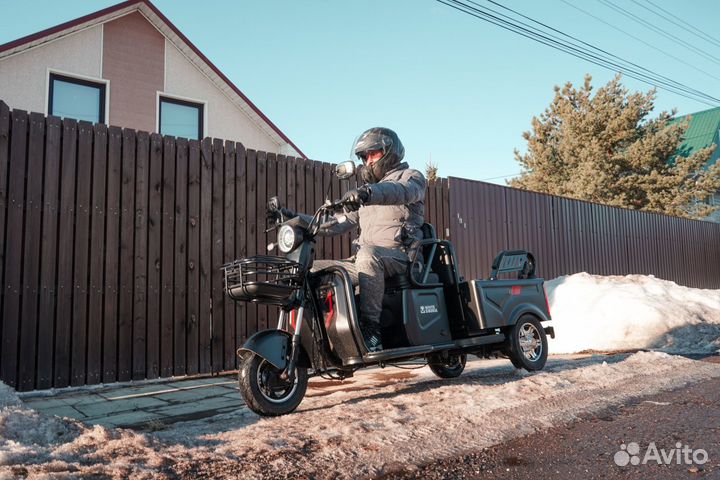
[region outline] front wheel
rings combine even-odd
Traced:
[[[242,359],[239,374],[239,388],[243,398],[250,409],[262,416],[277,416],[289,413],[295,410],[302,400],[306,392],[308,381],[307,368],[297,367],[293,379],[281,379],[282,371],[258,355],[253,354],[246,356]]]
[[[454,378],[460,376],[465,367],[467,359],[467,355],[463,353],[464,354],[451,355],[445,360],[438,358],[431,359],[428,365],[434,374],[441,378]]]
[[[541,370],[544,366],[547,360],[548,350],[547,338],[544,329],[538,320],[534,316],[526,314],[520,317],[516,324],[512,327],[509,333],[508,347],[506,352],[512,363],[517,368],[523,368],[529,371],[534,371]]]

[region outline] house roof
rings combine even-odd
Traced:
[[[679,149],[683,155],[688,156],[704,148],[718,144],[718,135],[720,128],[720,107],[715,108],[677,117],[672,122],[677,122],[689,120],[689,126],[684,136],[684,140]]]
[[[152,24],[169,40],[199,69],[245,113],[262,129],[279,143],[287,143],[304,158],[308,157],[254,104],[243,94],[241,90],[220,71],[179,29],[148,0],[129,0],[118,4],[7,43],[0,45],[0,59],[51,41],[63,36],[106,22],[135,11],[139,11]]]

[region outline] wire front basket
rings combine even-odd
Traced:
[[[255,256],[245,259],[239,260],[226,264],[222,268],[224,272],[225,290],[230,298],[237,301],[256,302],[274,305],[286,305],[293,300],[293,295],[302,285],[302,276],[303,270],[300,264],[284,257],[272,256]]]

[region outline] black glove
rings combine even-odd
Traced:
[[[348,211],[357,211],[363,205],[369,202],[371,195],[369,187],[366,184],[356,189],[351,190],[345,193],[342,198],[342,202]]]

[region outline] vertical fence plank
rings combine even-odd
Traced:
[[[150,137],[148,179],[147,236],[148,240],[147,255],[147,353],[146,366],[147,378],[153,379],[159,377],[161,373],[160,361],[161,341],[161,297],[162,285],[161,273],[162,259],[162,252],[165,248],[162,243],[162,226],[163,164],[163,139],[159,134],[153,133]]]
[[[162,222],[161,282],[162,286],[160,312],[161,319],[160,328],[161,343],[160,348],[160,368],[161,376],[165,377],[173,374],[173,368],[174,354],[173,350],[174,308],[174,245],[175,223],[175,191],[176,143],[174,137],[164,136],[163,141],[162,208]]]
[[[38,356],[37,389],[50,389],[53,384],[53,372],[55,317],[55,312],[57,293],[56,274],[58,238],[58,224],[60,181],[60,155],[61,133],[62,126],[59,117],[48,116],[46,123],[46,136],[45,141],[43,203],[41,257],[39,312],[39,320],[38,331],[43,333],[38,336]],[[2,136],[2,114],[0,110],[0,139]],[[2,163],[2,151],[0,146],[0,163]],[[2,177],[0,173],[0,185],[2,185]]]
[[[138,132],[136,138],[135,202],[134,209],[134,243],[133,296],[133,329],[132,350],[133,354],[132,371],[132,380],[139,380],[147,377],[147,304],[148,282],[148,219],[149,197],[149,169],[150,141],[148,132]]]
[[[59,227],[58,295],[57,302],[56,339],[54,368],[54,387],[67,387],[70,383],[70,356],[72,323],[73,263],[73,255],[75,212],[75,188],[76,172],[77,122],[70,119],[63,119],[63,123],[61,170],[61,201]],[[62,255],[59,246],[65,246]]]
[[[225,156],[224,161],[223,243],[223,255],[221,265],[236,260],[235,253],[236,249],[235,222],[237,217],[236,202],[237,173],[236,147],[234,142],[226,141],[224,151]],[[236,331],[236,309],[233,301],[226,296],[222,288],[223,281],[222,272],[218,270],[217,274],[220,279],[221,289],[220,288],[221,301],[224,305],[224,330],[222,343],[223,347],[223,370],[231,370],[235,368],[236,349],[235,345]]]
[[[19,326],[21,309],[23,228],[25,181],[11,181],[16,178],[24,180],[26,173],[26,164],[28,121],[28,116],[26,112],[19,110],[14,110],[10,116],[11,129],[10,154],[7,216],[5,262],[3,314],[2,321],[2,349],[0,371],[0,380],[12,387],[18,387],[17,379],[18,357]]]
[[[78,125],[77,175],[76,182],[76,213],[73,278],[73,308],[71,354],[71,385],[76,386],[85,384],[86,380],[87,315],[88,295],[88,255],[90,236],[90,210],[92,183],[92,151],[93,131],[91,123],[82,121]]]
[[[45,123],[44,115],[37,113],[30,113],[29,136],[27,151],[27,171],[25,207],[25,225],[23,255],[22,292],[22,304],[20,318],[20,330],[18,390],[23,391],[32,390],[35,386],[35,379],[37,367],[36,360],[36,339],[38,332],[38,287],[39,283],[42,197],[43,181],[43,167]]]
[[[174,290],[174,300],[173,369],[174,375],[184,375],[187,371],[186,338],[188,330],[187,317],[187,238],[188,222],[187,218],[188,200],[188,140],[178,138],[176,142],[176,164],[175,187],[174,220],[175,225],[174,244]]]
[[[200,206],[201,202],[200,195],[201,170],[200,145],[198,141],[190,140],[188,148],[188,216],[189,220],[187,241],[188,249],[187,280],[187,312],[188,318],[186,350],[187,374],[195,374],[199,372],[199,342],[200,308],[201,299],[200,294]]]
[[[256,232],[256,250],[257,254],[261,255],[265,253],[266,241],[266,234],[264,233],[265,225],[265,208],[268,196],[267,185],[267,153],[258,151],[257,154],[257,169],[256,174],[257,182],[257,189],[256,208],[255,212],[257,229]],[[257,331],[265,330],[268,326],[268,309],[266,305],[257,305]]]
[[[223,225],[224,217],[223,208],[224,186],[224,156],[223,141],[219,139],[214,139],[213,146],[212,171],[213,175],[212,184],[212,229],[211,268],[209,273],[211,277],[212,318],[211,351],[213,372],[221,371],[224,363],[224,349],[223,344],[225,315],[224,311],[225,301],[222,286],[222,275],[219,269],[223,262]]]
[[[5,287],[4,274],[5,258],[5,246],[8,232],[5,221],[7,213],[8,199],[8,172],[10,164],[10,111],[7,104],[0,100],[0,289],[0,312],[2,312],[4,307]],[[0,361],[2,361],[3,339],[3,327],[4,321],[0,318]],[[0,379],[2,379],[2,367],[0,367]]]
[[[247,248],[248,244],[247,235],[247,192],[248,184],[247,171],[246,152],[244,146],[240,143],[236,143],[236,174],[237,176],[235,194],[236,213],[235,234],[236,243],[235,246],[235,259],[245,258],[247,255]],[[235,353],[239,347],[243,344],[247,337],[246,325],[247,321],[247,311],[248,307],[245,302],[235,302],[236,317],[234,349],[234,365],[236,369],[238,365],[238,358]]]
[[[118,381],[127,381],[132,378],[133,330],[134,257],[135,197],[136,135],[135,131],[131,129],[123,129],[122,172],[120,234],[120,262],[119,266],[120,274],[119,309],[118,326]]]
[[[107,146],[107,127],[102,124],[96,124],[93,129],[92,176],[92,189],[89,261],[90,267],[90,278],[88,316],[87,384],[96,384],[101,382],[102,376],[103,303],[104,291],[103,280],[104,276],[106,212]]]
[[[267,153],[267,166],[266,170],[267,174],[267,185],[266,198],[268,199],[272,196],[278,196],[277,161],[277,156],[273,153]],[[270,328],[275,325],[279,310],[273,306],[267,306],[267,321],[266,328]],[[268,254],[266,246],[275,239],[270,237],[277,232],[274,232],[266,234],[263,247],[262,254]],[[259,213],[265,214],[267,205],[263,205],[265,208],[259,209]],[[267,229],[267,223],[264,219],[263,227]]]
[[[257,172],[258,164],[256,151],[248,148],[246,152],[247,189],[246,193],[247,203],[247,222],[246,237],[247,251],[245,256],[249,257],[258,253],[257,248],[258,227],[257,220],[258,199],[257,196]],[[246,306],[245,334],[247,338],[258,330],[258,309],[256,304],[248,304]]]
[[[109,127],[108,136],[107,205],[105,275],[105,287],[103,333],[103,383],[110,383],[117,380],[118,376],[117,351],[119,287],[120,271],[119,267],[121,200],[122,170],[122,130],[117,127]]]
[[[212,261],[212,176],[212,142],[211,138],[204,138],[201,145],[200,200],[200,304],[199,331],[199,372],[204,373],[212,372],[211,342],[212,338],[211,300],[212,290],[211,278],[213,266]]]

